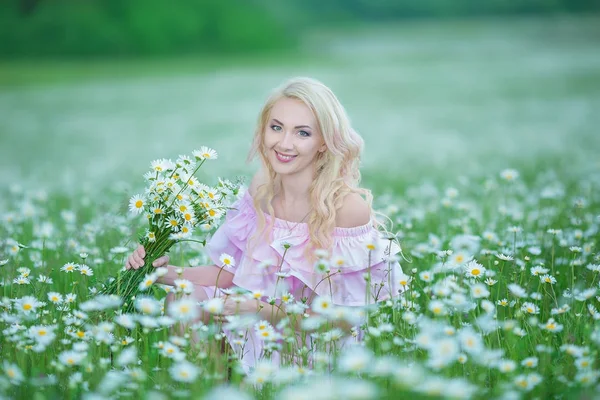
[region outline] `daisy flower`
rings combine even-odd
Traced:
[[[500,173],[500,177],[506,181],[509,182],[516,180],[519,176],[519,172],[517,170],[511,169],[505,169]]]
[[[77,294],[71,293],[65,295],[65,302],[67,303],[71,303],[75,302],[76,298],[77,298]]]
[[[400,277],[397,278],[397,282],[404,288],[407,288],[410,283],[412,279],[411,277],[405,274],[401,274]]]
[[[511,293],[512,294],[517,297],[522,298],[527,297],[527,293],[526,290],[517,284],[513,283],[507,285],[508,288]]]
[[[30,280],[26,277],[22,276],[18,276],[20,277],[14,279],[13,282],[14,284],[21,285],[26,285],[30,284]]]
[[[473,298],[480,298],[489,297],[490,293],[487,288],[485,284],[480,283],[476,283],[471,286],[471,294]]]
[[[132,196],[129,202],[129,211],[135,215],[139,215],[143,210],[146,203],[144,197],[140,195],[136,195]]]
[[[220,256],[219,260],[222,266],[225,267],[235,267],[236,263],[234,258],[233,257],[226,253],[222,253]]]
[[[458,337],[462,349],[466,352],[472,354],[479,354],[484,350],[484,346],[480,335],[475,332],[472,328],[464,328],[459,332]]]
[[[536,357],[528,357],[521,361],[521,365],[528,368],[533,368],[537,367],[538,363],[538,358]]]
[[[154,315],[159,314],[161,310],[161,306],[158,301],[151,297],[145,296],[138,296],[135,301],[135,308],[144,314],[149,315]]]
[[[221,314],[223,310],[223,305],[224,307],[223,300],[220,298],[217,297],[210,299],[203,304],[203,309],[207,311],[212,314]]]
[[[281,301],[286,304],[288,304],[294,301],[294,297],[291,293],[287,292],[286,292],[281,295]]]
[[[177,293],[182,292],[186,294],[190,294],[194,291],[194,287],[191,281],[184,279],[177,279],[175,280],[174,281],[174,285],[176,289]]]
[[[317,313],[320,314],[329,314],[331,313],[334,306],[330,298],[321,296],[320,296],[316,298],[315,298],[312,303],[312,310]]]
[[[532,267],[530,271],[533,276],[538,276],[546,274],[546,273],[550,271],[548,269],[541,266],[534,266],[536,267]]]
[[[26,313],[34,312],[38,309],[37,308],[41,306],[41,304],[35,297],[29,296],[25,296],[17,300],[17,309],[18,309]]]
[[[425,282],[432,282],[434,277],[434,275],[432,272],[428,271],[421,271],[419,275],[420,279]]]
[[[507,299],[505,298],[498,300],[496,304],[500,306],[505,307],[509,305],[509,303]]]
[[[218,154],[215,150],[205,146],[200,146],[202,147],[198,150],[193,150],[192,155],[198,160],[214,160],[218,158]]]
[[[78,267],[78,269],[81,275],[89,276],[93,276],[93,271],[89,266],[82,264],[81,263]]]
[[[156,237],[155,233],[151,231],[147,231],[146,235],[145,235],[149,242],[151,243],[156,241]]]
[[[33,339],[38,343],[44,346],[48,345],[53,341],[56,336],[54,332],[56,325],[50,326],[46,326],[42,325],[40,326],[34,326],[30,327],[28,332],[28,336]]]
[[[554,284],[558,281],[552,275],[546,274],[542,276],[540,276],[540,281],[543,283],[547,283]]]
[[[529,314],[539,314],[539,310],[540,311],[538,306],[530,302],[524,302],[521,307],[521,310]]]
[[[197,378],[200,373],[200,369],[193,364],[186,361],[181,361],[174,364],[169,368],[169,372],[171,376],[175,381],[182,382],[193,382]]]
[[[3,369],[6,375],[10,381],[14,383],[16,382],[20,382],[24,380],[24,376],[17,364],[11,363],[10,364],[7,360],[3,360]]]
[[[253,291],[250,296],[253,299],[260,300],[261,298],[265,296],[264,292],[260,290],[255,290],[257,291]]]
[[[330,272],[330,267],[326,259],[321,258],[315,262],[314,267],[313,267],[315,272],[322,274],[326,274]]]
[[[38,282],[43,283],[49,284],[53,284],[53,279],[45,275],[38,275],[37,280]]]
[[[335,267],[336,268],[341,268],[345,265],[346,261],[345,261],[344,257],[340,256],[335,256],[329,261],[331,261],[331,265]]]
[[[83,353],[74,351],[67,350],[59,354],[59,360],[62,364],[66,366],[70,366],[79,365],[83,361],[87,354]]]
[[[157,274],[152,273],[154,274],[147,274],[144,278],[140,283],[139,288],[140,291],[144,291],[150,287],[155,283],[158,278]]]
[[[513,360],[502,360],[498,363],[497,367],[500,372],[507,373],[513,372],[516,369],[517,365]]]
[[[123,314],[116,316],[114,321],[121,326],[128,329],[134,329],[136,325],[134,320],[131,315],[127,314]]]
[[[428,304],[428,309],[436,316],[442,316],[446,314],[446,308],[443,302],[439,300],[433,300]]]
[[[69,262],[69,263],[64,264],[64,266],[60,270],[68,273],[73,272],[77,269],[77,265],[74,263]]]
[[[182,321],[184,322],[193,320],[197,318],[198,314],[198,307],[196,301],[191,299],[184,298],[177,301],[170,303],[168,309],[169,315],[178,321]]]
[[[193,212],[194,211],[189,210],[181,214],[182,217],[185,223],[190,224],[195,224],[196,220],[196,218]]]
[[[266,342],[268,342],[276,339],[277,337],[275,330],[271,327],[267,327],[267,328],[257,332],[258,337],[262,340]]]
[[[475,260],[471,260],[464,266],[465,274],[468,277],[477,278],[481,277],[485,274],[486,270],[486,268],[484,267]]]
[[[551,318],[544,324],[540,324],[541,328],[550,332],[561,332],[563,329],[563,325],[557,323],[554,319],[555,318]]]
[[[47,295],[50,302],[54,303],[55,304],[59,304],[63,302],[63,297],[60,293],[54,292],[49,292]]]
[[[454,253],[452,253],[448,261],[450,265],[457,266],[459,266],[468,261],[471,257],[464,252],[460,251]]]
[[[508,255],[504,255],[503,253],[499,253],[495,256],[499,259],[505,261],[513,261],[514,258],[513,257]]]

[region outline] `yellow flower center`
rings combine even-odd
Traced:
[[[79,330],[76,334],[79,338],[83,338],[85,336],[85,332],[80,330],[80,332]]]
[[[481,272],[479,269],[475,268],[471,271],[471,274],[474,276],[479,276]]]
[[[23,307],[24,310],[28,311],[32,309],[32,305],[27,303],[28,304],[24,304]]]
[[[143,205],[143,201],[141,200],[137,200],[135,204],[136,209],[137,208],[141,208]]]
[[[47,331],[45,330],[40,330],[39,332],[38,330],[38,335],[41,336],[45,336],[47,333]]]

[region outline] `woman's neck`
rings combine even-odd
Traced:
[[[293,205],[299,203],[310,202],[310,188],[313,179],[312,175],[304,174],[304,176],[292,175],[286,175],[280,176],[280,189],[279,193],[283,201],[288,204]]]

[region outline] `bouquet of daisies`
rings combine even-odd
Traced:
[[[175,162],[167,159],[154,160],[151,164],[151,170],[144,175],[147,182],[145,193],[133,196],[129,203],[129,210],[136,215],[144,214],[148,221],[148,228],[139,240],[146,250],[145,265],[137,270],[121,270],[116,278],[111,278],[102,291],[103,294],[120,296],[127,301],[126,309],[132,308],[132,302],[128,301],[140,291],[147,273],[153,269],[152,262],[166,253],[175,243],[183,241],[197,241],[205,244],[205,240],[190,239],[196,227],[204,234],[208,233],[223,214],[238,192],[240,186],[220,178],[217,187],[211,187],[198,181],[194,175],[207,160],[217,159],[216,151],[206,147],[202,147],[192,153],[192,157],[181,155]]]

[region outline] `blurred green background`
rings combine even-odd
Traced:
[[[270,90],[289,77],[301,75],[319,78],[336,92],[366,142],[363,166],[365,185],[383,187],[394,181],[446,180],[458,175],[481,176],[511,166],[530,172],[549,165],[578,175],[597,167],[600,147],[600,0],[449,1],[439,0],[230,1],[96,0],[6,0],[0,3],[0,150],[0,185],[13,184],[100,188],[117,181],[139,182],[152,159],[187,154],[204,144],[215,148],[221,157],[206,173],[228,177],[251,174],[254,167],[244,164],[259,109]]]

